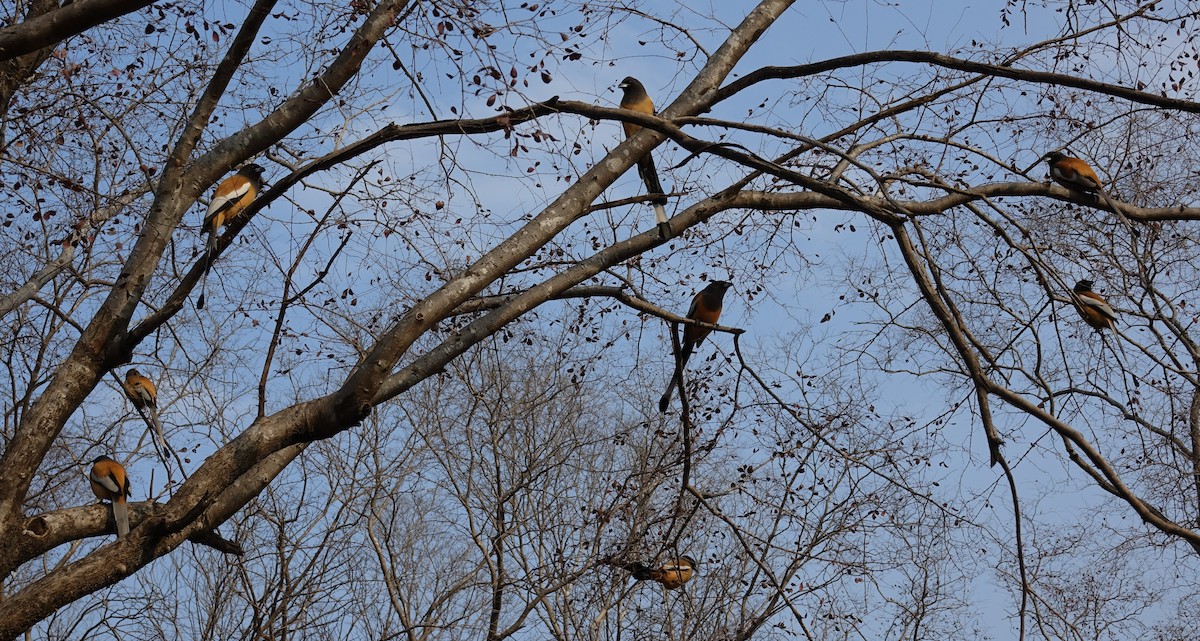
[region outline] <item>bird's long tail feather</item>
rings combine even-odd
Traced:
[[[630,571],[632,578],[639,581],[653,579],[655,574],[654,569],[641,563],[634,562],[626,565],[625,568]]]
[[[149,422],[159,443],[161,444],[162,452],[164,458],[169,450],[168,442],[166,441],[156,407],[147,405],[146,410],[149,416]]]
[[[676,365],[666,390],[660,399],[659,404],[660,413],[665,413],[669,407],[673,396],[674,391],[678,385],[682,376],[682,372],[693,350],[691,345],[685,345],[682,352],[676,360]]]
[[[667,218],[664,206],[667,202],[652,156],[649,152],[638,164],[638,172],[644,183],[649,194],[658,194],[651,201],[654,210],[656,222],[662,239],[667,240],[673,236],[673,231]]]
[[[1114,202],[1104,189],[1101,188],[1096,190],[1096,191],[1102,198],[1111,211],[1119,216],[1124,217],[1124,213]]]
[[[201,277],[200,292],[196,305],[197,309],[203,309],[205,304],[207,277],[216,254],[218,235],[217,228],[213,228],[210,232],[206,245],[204,261],[204,270]]]
[[[660,205],[665,205],[667,201],[656,170],[652,155],[649,153],[638,162],[638,172],[644,183],[649,194],[657,195],[650,202]]]
[[[118,538],[126,536],[130,530],[129,514],[127,502],[122,498],[113,501],[112,504],[114,519],[116,523]]]
[[[1133,238],[1138,237],[1140,233],[1137,229],[1133,227],[1132,222],[1119,206],[1112,199],[1103,188],[1097,189],[1097,193],[1101,196],[1110,210],[1116,215],[1123,225],[1130,233]]]
[[[664,393],[660,398],[659,405],[660,413],[665,413],[669,407],[676,387],[681,367],[677,361],[677,363],[675,371],[671,377],[668,385]]]
[[[673,230],[670,223],[667,219],[664,207],[656,202],[653,206],[660,238],[665,241],[673,237]]]

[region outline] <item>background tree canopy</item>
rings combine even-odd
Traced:
[[[1191,639],[1200,627],[1200,273],[1197,263],[1197,13],[1194,2],[833,2],[455,2],[398,0],[220,3],[131,0],[21,1],[4,6],[0,42],[0,310],[4,344],[0,484],[0,638],[245,639]],[[687,365],[682,395],[662,414],[656,403],[674,368],[673,337],[693,295],[712,280],[732,280],[720,324]],[[251,207],[226,228],[210,261],[199,225],[217,184],[249,161],[264,166],[267,184]],[[124,463],[132,483],[132,532],[115,540],[110,507],[95,503],[85,475],[101,453]],[[1045,153],[1062,149],[1094,166],[1111,199],[1051,183]],[[624,563],[662,564],[687,553],[699,573],[677,591],[633,580]],[[121,390],[130,367],[155,380],[166,449]],[[660,238],[636,163],[653,152],[676,237]],[[1088,279],[1120,316],[1114,332],[1087,326],[1072,287]],[[658,116],[617,109],[622,77],[639,77],[658,106]],[[621,122],[643,127],[626,140]]]

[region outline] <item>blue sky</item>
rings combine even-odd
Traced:
[[[856,377],[835,358],[861,348],[863,362],[898,353],[892,366],[936,368],[939,354],[926,348],[905,352],[904,335],[886,333],[871,341],[885,315],[856,291],[870,276],[897,307],[915,301],[896,252],[880,242],[881,231],[859,214],[823,211],[801,213],[802,225],[787,239],[721,234],[680,251],[661,246],[644,258],[653,268],[631,272],[652,300],[681,313],[705,276],[738,280],[721,322],[748,330],[742,340],[756,363],[791,392],[795,370],[828,381],[851,380],[859,393],[876,396],[874,411],[863,413],[872,430],[913,418],[913,440],[924,435],[938,465],[919,474],[937,487],[1006,552],[976,557],[967,548],[950,546],[962,574],[970,577],[970,607],[993,639],[1012,636],[1016,593],[1009,587],[999,588],[991,565],[1012,566],[1011,507],[998,471],[987,467],[981,428],[970,416],[971,391],[945,387],[946,379],[864,370]],[[318,293],[335,297],[347,283],[365,300],[390,297],[398,282],[414,284],[405,294],[416,297],[441,281],[423,279],[426,262],[452,269],[464,265],[562,191],[561,175],[581,172],[620,140],[620,125],[567,116],[538,123],[556,138],[509,157],[510,142],[498,136],[393,144],[377,152],[381,170],[410,187],[374,214],[350,209],[340,214],[366,224],[351,252],[338,264],[338,281]],[[1004,3],[874,2],[799,3],[768,31],[732,77],[763,65],[797,64],[875,49],[920,49],[969,56],[977,43],[1017,48],[1057,32],[1064,14],[1034,5],[1009,28],[1000,26]],[[200,441],[202,450],[236,433],[254,413],[254,389],[242,377],[262,366],[254,348],[270,330],[273,283],[259,277],[278,268],[267,255],[234,250],[221,258],[218,275],[209,281],[211,309],[179,321],[195,329],[225,322],[232,338],[219,352],[217,375],[208,380],[209,396],[183,396],[198,357],[172,347],[171,336],[157,337],[155,356],[141,355],[160,370],[166,419],[181,441]],[[500,101],[514,107],[553,96],[612,105],[620,98],[615,84],[626,75],[639,76],[660,106],[670,102],[702,62],[685,36],[630,14],[612,25],[603,40],[590,33],[582,63],[552,63],[552,81],[510,91]],[[1116,506],[1062,462],[1058,440],[1021,416],[1000,417],[1013,435],[1005,451],[1014,462],[1033,542],[1051,541],[1074,528],[1111,528],[1122,534],[1143,530],[1128,507]],[[403,61],[425,77],[435,108],[430,111],[382,52],[373,56],[361,83],[369,113],[333,110],[297,146],[313,157],[387,123],[494,114],[482,95],[463,90],[452,66],[400,50]],[[339,318],[298,312],[292,346],[309,350],[304,356],[282,356],[278,368],[306,372],[272,377],[268,411],[338,382],[347,365],[310,354],[320,348],[345,357],[353,351],[335,341]],[[866,75],[813,95],[779,97],[781,83],[766,82],[710,114],[731,121],[753,116],[815,136],[833,129],[820,101],[845,100],[869,86]],[[294,232],[332,202],[330,192],[345,186],[353,170],[325,172],[263,212],[238,242],[264,242],[285,269],[304,234]],[[624,310],[613,318],[633,325],[634,338],[613,351],[628,357],[629,380],[653,386],[670,372],[665,325]],[[750,5],[746,2],[651,3],[644,10],[689,25],[689,34],[711,52]],[[670,143],[654,151],[668,187],[689,192],[670,207],[684,207],[706,193],[706,186],[724,187],[738,173],[708,158],[668,171],[687,155]],[[590,254],[585,232],[596,229],[620,238],[648,227],[649,209],[636,206],[596,213],[570,229],[560,244],[568,258]],[[292,51],[254,79],[289,87],[306,68],[303,43],[291,24],[273,22],[273,36]],[[256,94],[262,111],[274,104],[241,78],[222,114],[231,129],[259,116],[236,97]],[[995,141],[1002,159],[1026,167],[1036,158],[1036,135]],[[1147,560],[1148,574],[1196,564],[1180,543]],[[415,248],[373,233],[383,228],[446,239],[419,245],[428,255],[414,259]],[[642,186],[632,170],[606,192],[611,200],[635,195]],[[713,336],[695,360],[733,351],[729,336]],[[539,58],[536,46],[498,51],[497,58],[528,63]],[[221,300],[225,277],[233,289],[251,282],[243,306]],[[190,230],[180,230],[176,240],[180,256],[204,241]],[[578,22],[565,14],[537,25],[552,31]],[[894,65],[882,73],[891,78],[920,72],[916,65]],[[147,494],[153,465],[134,470]],[[448,175],[420,173],[436,160],[446,163]],[[1090,561],[1082,554],[1062,563],[1083,572]],[[225,6],[208,9],[236,23],[240,13]],[[548,318],[569,319],[569,305],[546,310]],[[763,153],[780,148],[734,133]],[[919,303],[903,320],[917,322],[928,313]],[[114,405],[121,403],[115,385],[101,393]],[[753,261],[770,256],[771,268],[755,272]],[[730,211],[713,225],[728,224],[744,214]],[[326,249],[336,245],[337,230],[321,237]],[[209,423],[212,398],[222,401],[213,424]],[[893,576],[885,571],[871,577],[885,587]],[[369,303],[403,308],[406,299]],[[267,162],[269,178],[282,174],[280,166]],[[474,61],[464,63],[463,76],[477,72]],[[1106,549],[1091,539],[1086,554]],[[525,277],[513,277],[503,287],[518,287]],[[646,410],[627,400],[630,415]],[[203,206],[198,203],[190,219],[197,223]],[[1169,617],[1169,612],[1154,612],[1146,620]],[[946,417],[947,405],[966,403]],[[727,366],[722,373],[727,382],[736,374]],[[111,435],[127,446],[131,435]],[[346,301],[338,311],[354,312]]]

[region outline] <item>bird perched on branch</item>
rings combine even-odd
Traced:
[[[124,467],[108,456],[102,455],[95,458],[89,474],[90,486],[96,497],[102,501],[111,501],[114,519],[119,539],[128,534],[130,529],[128,508],[126,500],[130,495],[130,486]]]
[[[1108,329],[1114,331],[1116,330],[1116,322],[1118,318],[1115,312],[1102,296],[1093,291],[1094,282],[1086,279],[1078,281],[1073,290],[1074,294],[1073,298],[1080,313],[1087,324],[1098,330]]]
[[[209,234],[206,246],[206,262],[204,276],[205,280],[215,254],[220,229],[241,214],[254,200],[263,186],[263,168],[255,163],[250,163],[241,168],[237,173],[222,180],[216,187],[200,230]],[[197,302],[197,308],[204,308],[204,283],[202,283],[200,296]]]
[[[671,238],[673,234],[671,227],[667,219],[664,207],[667,201],[650,151],[637,162],[638,172],[644,183],[649,194],[656,195],[651,201],[660,235],[663,240]],[[653,102],[641,82],[632,77],[627,77],[617,86],[625,91],[619,104],[621,108],[640,112],[651,115],[655,113]],[[625,122],[621,122],[627,139],[641,129],[641,125]]]
[[[157,410],[157,396],[155,384],[136,369],[129,369],[122,387],[136,409],[147,414],[149,422],[159,440],[165,448],[166,442],[162,429]]]
[[[1068,189],[1081,192],[1098,194],[1115,214],[1123,215],[1121,211],[1108,196],[1097,174],[1088,163],[1079,158],[1068,156],[1060,151],[1049,152],[1044,158],[1048,161],[1051,178]]]
[[[651,580],[658,582],[666,588],[672,590],[677,589],[687,582],[696,574],[697,562],[689,556],[683,555],[658,567],[653,567],[637,562],[624,562],[611,559],[605,559],[604,563],[625,569],[631,573],[632,578],[638,581]]]
[[[255,163],[250,163],[241,168],[237,173],[222,180],[216,188],[202,224],[201,231],[210,233],[207,245],[208,251],[212,252],[216,245],[220,229],[234,219],[247,207],[251,204],[263,186],[263,168]]]
[[[727,290],[732,287],[732,283],[727,281],[712,281],[709,285],[696,294],[687,313],[687,318],[710,324],[716,324],[723,308],[723,298]],[[666,412],[670,404],[674,390],[677,385],[682,371],[695,349],[710,334],[710,328],[689,324],[684,327],[680,354],[677,355],[675,368],[666,390],[660,399],[659,406],[660,412]]]

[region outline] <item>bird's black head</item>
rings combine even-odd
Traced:
[[[1077,282],[1074,288],[1074,292],[1078,292],[1091,291],[1094,284],[1093,280],[1083,279]]]
[[[97,457],[91,462],[94,464],[99,463],[103,461],[112,461],[113,459],[106,455],[101,455]]]
[[[679,558],[679,563],[688,565],[694,569],[698,567],[697,562],[693,558],[688,555],[684,555]]]
[[[127,370],[126,378],[134,377],[137,376],[141,376],[140,372],[136,369],[131,369]]]
[[[727,290],[733,287],[733,283],[729,281],[715,280],[711,281],[708,287],[712,289],[716,289],[723,293]]]
[[[645,90],[641,82],[632,76],[627,76],[619,83],[618,88],[624,89],[628,91],[631,90],[644,92]]]
[[[251,163],[242,167],[239,171],[241,174],[259,183],[263,183],[263,174],[265,170],[263,167],[255,163]]]
[[[1045,160],[1052,164],[1057,162],[1068,157],[1060,150],[1056,150],[1046,154],[1043,158]]]

